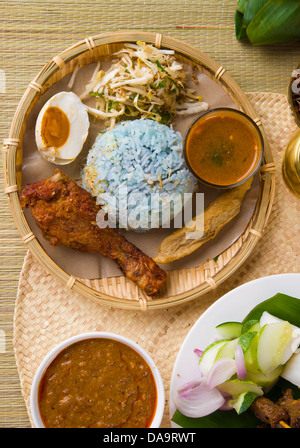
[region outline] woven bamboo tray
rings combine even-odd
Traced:
[[[197,298],[218,286],[240,267],[253,250],[264,231],[272,208],[275,187],[274,164],[272,155],[261,120],[243,92],[225,69],[205,54],[192,46],[173,38],[159,34],[129,31],[108,33],[89,37],[77,43],[56,56],[44,66],[40,72],[29,84],[19,104],[14,116],[8,138],[4,142],[5,193],[7,193],[12,214],[23,241],[36,259],[54,276],[75,292],[105,305],[127,309],[153,309],[164,308],[181,304]],[[153,299],[146,296],[124,276],[92,280],[78,279],[64,272],[44,251],[31,229],[20,206],[19,195],[22,176],[22,142],[29,113],[43,93],[52,85],[73,71],[78,64],[82,67],[110,55],[121,48],[125,42],[135,42],[139,40],[156,46],[174,50],[181,61],[191,64],[195,64],[207,75],[223,88],[241,110],[250,116],[260,128],[264,139],[264,153],[260,173],[260,185],[258,201],[252,218],[244,232],[232,245],[219,255],[217,262],[210,260],[195,268],[169,271],[167,285],[159,297]]]

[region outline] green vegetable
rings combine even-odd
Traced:
[[[260,371],[265,374],[277,368],[282,362],[284,351],[292,336],[292,327],[290,323],[283,321],[265,325],[261,330],[258,336],[257,351],[257,364]]]
[[[244,353],[249,349],[251,343],[253,338],[256,336],[257,332],[255,331],[250,331],[241,335],[238,341],[242,348]]]
[[[243,325],[239,322],[224,322],[215,327],[217,328],[216,329],[222,338],[231,339],[239,337],[241,334],[242,327]]]
[[[296,41],[300,41],[300,0],[239,0],[237,6],[235,14],[235,30],[237,40],[249,41],[253,45],[261,45],[276,44]]]
[[[199,361],[199,366],[200,372],[204,375],[206,375],[211,367],[215,361],[220,350],[228,341],[229,340],[218,340],[209,345],[204,351]]]
[[[100,97],[100,98],[104,97],[104,93],[95,92],[91,92],[90,91],[89,96],[93,96]]]
[[[237,414],[239,415],[247,410],[251,405],[257,396],[254,392],[245,392],[241,394],[240,394],[238,398],[237,399],[229,400],[228,405],[232,407],[236,410]]]
[[[166,74],[167,74],[168,79],[178,88],[179,88],[178,84],[177,83],[168,72],[160,63],[157,59],[155,62],[155,63],[160,69],[160,70]]]
[[[223,383],[216,387],[220,390],[220,391],[225,392],[232,396],[233,400],[234,399],[238,398],[238,396],[246,392],[253,392],[258,396],[262,396],[263,392],[260,386],[249,380],[248,380],[231,379]]]
[[[259,323],[258,322],[256,323],[250,327],[249,332],[255,333],[254,337],[253,338],[252,337],[248,348],[244,353],[245,361],[247,372],[253,372],[257,373],[259,372],[259,368],[257,362],[257,347],[261,328]]]
[[[272,371],[271,371],[266,375],[260,372],[257,372],[247,371],[247,378],[252,381],[256,383],[259,386],[265,391],[270,390],[278,380],[281,373],[283,369],[283,366],[279,366]]]
[[[236,338],[232,340],[223,345],[219,351],[217,355],[215,360],[222,359],[220,358],[225,358],[234,359],[235,357],[235,348],[238,341],[238,338]]]
[[[243,325],[242,323],[242,328],[241,332],[242,334],[248,332],[246,331],[250,331],[251,328],[259,322],[258,320],[254,319],[252,320],[250,320],[246,321]]]

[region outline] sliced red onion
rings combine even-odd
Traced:
[[[210,369],[207,376],[207,383],[209,387],[213,388],[226,381],[232,377],[237,371],[236,363],[233,359],[227,358],[221,358],[215,362]]]
[[[206,380],[203,378],[199,378],[199,379],[191,381],[188,382],[180,386],[177,390],[178,395],[181,395],[186,392],[192,390],[196,387],[200,387],[204,384],[206,384]]]
[[[224,405],[225,400],[221,393],[215,388],[211,389],[206,383],[204,378],[200,385],[184,392],[174,398],[174,403],[177,409],[184,415],[188,417],[195,418],[199,418],[210,414],[214,412]]]
[[[245,359],[243,350],[240,344],[237,343],[235,349],[235,358],[237,374],[239,380],[242,380],[246,378],[247,374],[245,363]]]
[[[194,353],[200,357],[202,356],[203,352],[202,350],[196,348],[195,350],[194,348]]]
[[[228,404],[229,400],[232,400],[232,396],[228,393],[223,391],[220,391],[220,392],[225,400],[225,403],[221,406],[219,410],[228,411],[233,409],[231,405],[230,407]]]
[[[224,401],[226,402],[219,408],[219,410],[224,411],[229,411],[233,409],[233,407],[228,405],[228,401]]]

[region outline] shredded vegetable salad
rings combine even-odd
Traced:
[[[100,119],[107,120],[112,127],[122,116],[148,118],[169,125],[177,114],[181,115],[198,113],[208,109],[208,104],[202,101],[201,97],[197,96],[194,91],[186,87],[186,77],[182,64],[177,61],[172,50],[159,49],[143,42],[137,42],[137,44],[125,44],[124,48],[113,54],[117,59],[106,72],[101,69],[101,63],[99,62],[93,75],[84,92],[80,97],[81,101],[90,96],[94,96],[97,100],[96,107],[87,107],[89,113]]]

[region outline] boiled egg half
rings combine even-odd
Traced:
[[[49,161],[61,165],[71,163],[80,153],[88,135],[89,127],[89,120],[88,113],[84,105],[76,94],[72,92],[59,92],[50,98],[41,109],[36,122],[35,132],[36,144],[41,155]]]

